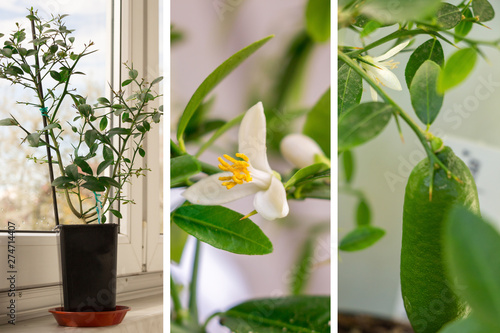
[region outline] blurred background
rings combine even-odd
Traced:
[[[189,99],[201,82],[219,65],[232,54],[246,46],[271,34],[275,36],[218,85],[212,93],[213,103],[207,119],[227,121],[244,112],[258,101],[263,102],[268,120],[268,148],[271,167],[281,173],[288,173],[293,169],[278,153],[279,140],[285,133],[301,131],[305,115],[330,86],[330,43],[315,43],[305,34],[305,0],[284,1],[198,1],[190,0],[171,2],[171,138],[175,138],[177,122]],[[291,278],[300,254],[307,240],[312,239],[311,275],[303,292],[307,294],[329,295],[330,291],[330,204],[329,200],[307,199],[303,201],[290,201],[290,215],[278,221],[266,221],[255,215],[251,219],[258,224],[274,245],[274,253],[264,256],[243,256],[220,251],[202,242],[199,292],[200,316],[202,320],[216,311],[222,311],[246,299],[260,297],[277,297],[290,294]],[[217,157],[225,153],[235,153],[237,148],[237,127],[217,140],[212,150],[204,152],[200,159],[213,165],[218,165]],[[194,241],[189,238],[180,265],[172,264],[172,270],[175,280],[185,284],[189,281]],[[244,214],[253,210],[252,202],[253,198],[249,197],[230,203],[228,207]],[[189,153],[197,152],[194,148],[209,137],[193,133],[191,144],[186,145]],[[296,64],[288,66],[288,71],[293,72],[289,79],[283,79],[283,72],[292,58]],[[208,331],[223,332],[213,320]],[[276,117],[274,122],[269,121],[277,111],[286,117]],[[172,199],[178,195],[171,191]]]
[[[386,317],[406,318],[400,292],[399,272],[402,228],[402,213],[405,187],[409,175],[414,166],[425,157],[422,147],[411,130],[403,123],[404,144],[400,139],[395,122],[391,120],[385,130],[375,139],[353,151],[356,168],[352,187],[363,192],[371,207],[373,225],[385,229],[386,235],[373,246],[366,250],[351,253],[341,252],[339,257],[338,302],[340,310],[370,313]],[[446,94],[440,114],[429,130],[443,139],[470,168],[477,182],[482,215],[498,224],[500,213],[498,204],[500,179],[498,172],[500,161],[500,137],[498,129],[500,118],[498,107],[500,100],[500,50],[487,46],[482,48],[488,60],[479,57],[473,72],[466,81]],[[411,52],[397,54],[394,60],[402,63],[394,71],[402,84],[403,91],[386,90],[391,97],[418,122],[411,105],[409,94],[404,78],[405,67]],[[339,240],[354,228],[357,199],[339,191]],[[480,40],[499,40],[500,20],[498,15],[494,20],[485,23],[488,28],[475,25],[468,37]],[[368,44],[398,29],[394,26],[380,29],[364,40]],[[362,46],[353,42],[355,35],[343,28],[338,35],[340,44]],[[388,43],[369,52],[370,56],[380,56],[393,45]],[[443,42],[442,44],[446,60],[457,49]],[[415,43],[408,49],[413,50],[430,37],[417,37]],[[371,100],[368,86],[364,84],[362,102]],[[495,10],[499,13],[498,3],[493,3]]]

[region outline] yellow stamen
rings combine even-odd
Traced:
[[[233,176],[225,176],[219,177],[219,180],[222,181],[221,185],[226,187],[228,190],[239,184],[252,181],[252,178],[248,169],[250,165],[248,162],[249,160],[247,156],[241,153],[237,153],[236,156],[244,160],[243,161],[234,159],[234,158],[226,154],[223,155],[224,158],[234,164],[231,165],[227,162],[221,157],[217,158],[220,163],[218,167],[223,171],[227,171],[232,172]]]

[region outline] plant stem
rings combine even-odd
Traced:
[[[47,144],[46,148],[47,150],[47,155],[49,170],[49,177],[51,184],[52,197],[54,213],[55,222],[56,226],[59,225],[59,219],[58,208],[57,203],[56,190],[52,183],[54,180],[54,175],[52,163],[52,159],[48,131],[45,131],[45,140]],[[44,108],[44,103],[42,83],[40,75],[39,64],[38,52],[37,47],[35,43],[33,43],[34,50],[36,51],[35,58],[35,62],[37,70],[37,77],[38,79],[36,83],[38,93],[42,108]],[[34,41],[36,39],[35,26],[34,19],[30,19],[31,23],[32,35]],[[47,127],[47,121],[46,117],[42,114],[43,127]],[[54,146],[57,147],[57,143],[54,139]],[[33,15],[33,9],[31,9],[30,14]],[[58,162],[61,163],[59,155],[58,157]],[[49,131],[53,134],[52,130]]]
[[[191,319],[196,323],[198,323],[197,295],[197,285],[198,275],[199,263],[201,244],[200,240],[196,239],[196,246],[193,264],[191,281],[189,291],[190,289],[189,304],[189,311]]]
[[[417,136],[417,137],[422,144],[427,154],[432,166],[436,163],[451,176],[456,180],[460,181],[437,157],[428,143],[428,138],[433,137],[432,134],[421,129],[407,113],[395,102],[387,94],[378,84],[369,77],[367,73],[348,56],[339,50],[338,53],[338,57],[343,61],[362,77],[384,100],[385,102],[389,104],[394,108],[396,117],[399,116],[404,120]]]
[[[175,282],[174,282],[172,277],[170,274],[170,288],[172,300],[173,300],[174,310],[176,314],[175,322],[181,325],[183,325],[184,319],[184,312],[177,289]]]

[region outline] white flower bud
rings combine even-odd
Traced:
[[[286,136],[280,143],[280,149],[283,156],[289,163],[298,168],[303,168],[312,164],[316,163],[315,157],[316,155],[325,156],[318,144],[314,140],[307,136],[302,134],[295,133]]]

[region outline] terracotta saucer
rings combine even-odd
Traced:
[[[49,312],[51,312],[60,326],[81,327],[99,327],[116,325],[122,322],[122,321],[130,307],[117,305],[115,311],[91,312],[67,312],[63,311],[63,307],[58,307],[49,309]]]

